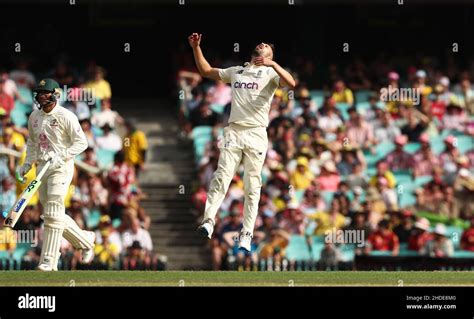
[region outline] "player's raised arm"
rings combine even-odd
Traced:
[[[193,50],[195,62],[201,76],[215,80],[220,80],[219,69],[211,67],[207,60],[204,57],[202,51],[200,47],[200,42],[203,34],[194,33],[188,37],[189,43]]]

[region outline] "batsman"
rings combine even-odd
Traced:
[[[49,167],[43,176],[42,183],[39,189],[39,198],[43,207],[44,229],[42,250],[38,270],[45,271],[57,271],[60,254],[60,244],[63,237],[69,241],[75,249],[82,249],[82,263],[90,263],[95,255],[93,251],[95,238],[94,232],[82,230],[71,217],[65,213],[64,201],[74,174],[74,158],[85,150],[88,146],[87,140],[76,116],[70,111],[59,105],[60,91],[59,84],[52,79],[43,79],[33,91],[35,101],[38,106],[38,110],[33,111],[28,120],[29,137],[27,143],[27,152],[24,164],[17,169],[17,179],[21,181],[31,169],[33,164],[37,164],[38,173],[49,160]]]

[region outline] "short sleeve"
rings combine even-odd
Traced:
[[[275,83],[278,87],[279,86],[280,78],[280,77],[276,71],[272,68],[270,68],[270,74],[271,78]]]
[[[219,76],[222,81],[226,83],[231,83],[231,79],[232,75],[236,72],[237,67],[228,67],[230,68],[223,69],[219,69]]]

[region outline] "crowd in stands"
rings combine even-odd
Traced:
[[[28,135],[27,122],[29,114],[38,107],[33,100],[33,90],[39,80],[48,77],[55,79],[62,88],[60,104],[77,115],[90,147],[75,160],[76,166],[75,174],[65,201],[66,211],[82,229],[93,230],[96,234],[95,258],[91,266],[81,265],[80,251],[74,250],[70,243],[63,238],[59,269],[116,269],[141,270],[164,269],[165,265],[153,251],[153,245],[149,232],[150,218],[140,203],[146,196],[139,186],[137,177],[144,167],[147,145],[146,135],[137,129],[134,119],[125,120],[112,106],[112,92],[110,83],[106,79],[106,71],[91,60],[84,69],[78,70],[66,61],[61,61],[48,72],[37,74],[31,73],[29,61],[21,58],[13,69],[0,71],[0,225],[19,195],[36,174],[35,168],[27,175],[28,179],[24,184],[15,181],[15,169],[24,162],[26,154],[25,146]],[[42,208],[36,193],[26,208],[15,230],[28,230],[39,237],[39,243],[34,248],[31,242],[21,243],[16,240],[4,240],[0,242],[0,269],[34,269],[38,262],[41,249],[42,227]],[[14,232],[4,227],[2,239],[11,238]]]
[[[352,260],[358,255],[381,256],[427,256],[435,258],[460,257],[474,258],[474,83],[474,67],[462,69],[451,59],[444,65],[434,58],[413,60],[411,64],[396,63],[385,57],[367,63],[358,58],[344,66],[333,63],[325,66],[325,82],[313,81],[315,69],[310,59],[298,59],[290,70],[297,80],[295,91],[278,88],[271,104],[268,132],[270,142],[262,174],[263,184],[251,255],[236,250],[235,236],[241,227],[244,195],[241,166],[232,181],[217,218],[215,237],[211,242],[214,269],[290,269],[292,260],[305,259],[317,260],[322,268]],[[201,221],[206,199],[206,192],[217,166],[220,135],[229,118],[231,95],[230,86],[222,82],[203,79],[190,62],[178,65],[177,75],[178,99],[183,136],[193,140],[199,180],[193,195],[193,204],[197,223]],[[328,240],[330,233],[341,231],[360,231],[361,239],[357,241],[336,242]],[[244,64],[240,61],[215,60],[222,62],[216,68]]]

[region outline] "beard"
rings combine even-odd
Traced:
[[[258,57],[263,56],[263,50],[261,50],[259,51],[256,47],[252,52],[251,56],[254,57]]]

